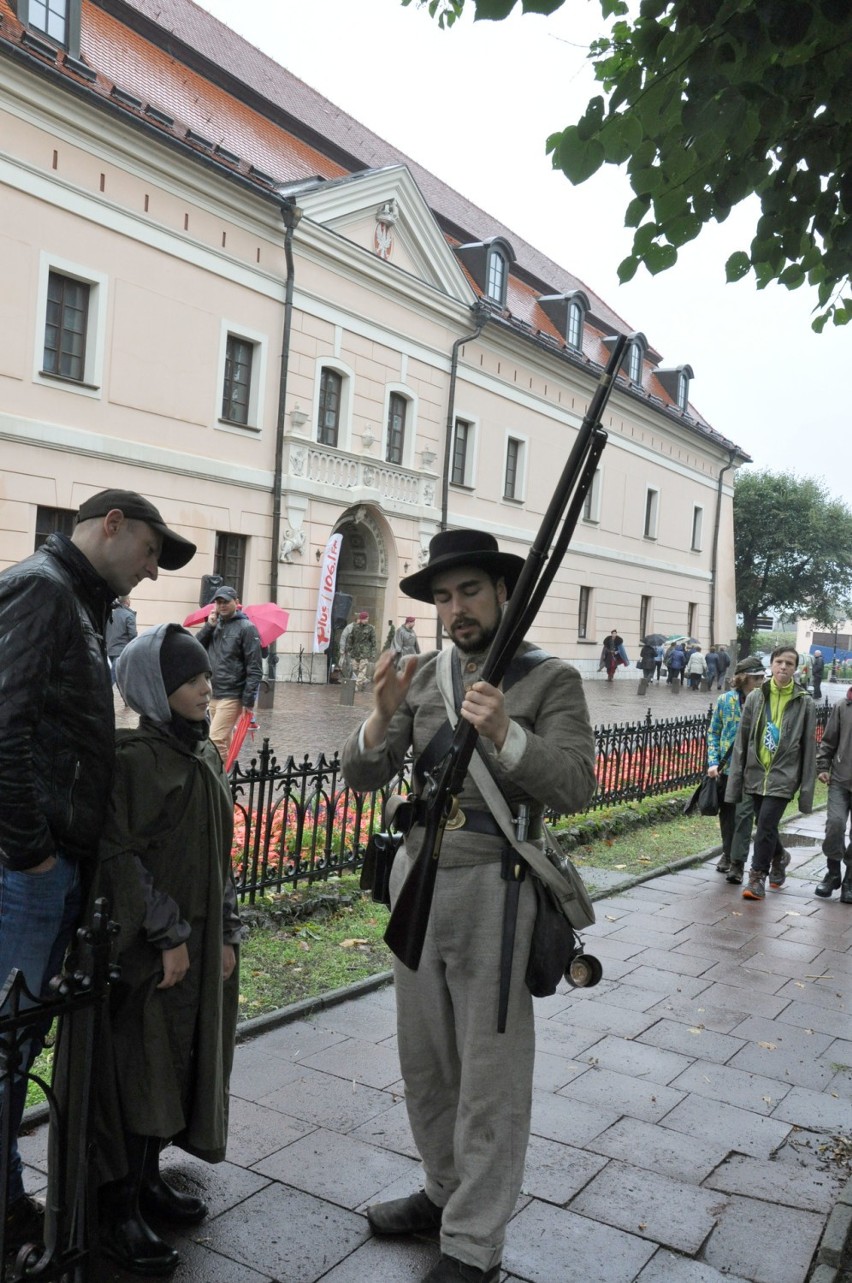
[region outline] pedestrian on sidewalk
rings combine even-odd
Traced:
[[[785,808],[798,791],[800,811],[807,814],[812,810],[816,774],[815,707],[813,700],[793,679],[798,662],[798,653],[794,648],[784,645],[774,649],[770,657],[770,677],[746,698],[734,749],[728,785],[731,802],[749,794],[753,799],[757,821],[748,883],[743,892],[743,898],[764,900],[767,874],[770,887],[777,889],[783,885],[790,860],[780,841],[779,826]]]
[[[363,692],[372,676],[373,665],[378,653],[378,645],[374,627],[369,622],[369,614],[366,610],[358,612],[351,631],[346,638],[345,653],[348,667],[354,679],[356,692]]]
[[[124,649],[137,635],[136,613],[131,607],[131,597],[122,595],[113,602],[110,616],[104,634],[104,639],[113,682],[115,685],[115,663]]]
[[[196,545],[167,528],[156,506],[135,492],[113,489],[94,494],[81,505],[71,537],[54,532],[32,556],[0,573],[0,988],[13,967],[19,970],[32,994],[47,996],[51,979],[60,972],[65,951],[75,929],[94,862],[109,794],[114,755],[114,700],[103,637],[111,603],[146,578],[157,579],[159,569],[178,570],[195,555]],[[43,1206],[25,1192],[17,1136],[26,1100],[26,1074],[41,1049],[50,1018],[42,1031],[22,1047],[23,1060],[6,1102],[10,1138],[5,1234],[7,1251],[42,1238]]]
[[[813,696],[814,700],[818,700],[822,698],[821,685],[824,672],[825,662],[821,650],[815,650],[811,668],[811,675],[813,686]]]
[[[175,1190],[159,1173],[159,1151],[170,1142],[207,1162],[221,1162],[226,1155],[228,1090],[238,1009],[237,947],[241,932],[230,860],[234,805],[220,755],[209,739],[210,663],[208,652],[191,633],[173,623],[154,628],[126,647],[116,666],[119,689],[140,718],[138,729],[117,731],[115,781],[100,848],[92,899],[105,895],[120,929],[116,949],[121,978],[114,987],[98,1061],[95,1108],[101,1249],[129,1272],[160,1276],[178,1265],[178,1253],[155,1232],[151,1221],[186,1227],[203,1221],[208,1209],[200,1198]]]
[[[213,698],[210,705],[210,739],[218,750],[223,761],[227,760],[233,729],[243,709],[254,709],[262,674],[262,648],[257,628],[239,606],[238,593],[234,587],[222,586],[216,592],[212,609],[205,624],[197,635],[197,640],[208,652],[212,677]]]
[[[441,1257],[422,1283],[497,1283],[506,1228],[519,1196],[530,1129],[534,1043],[532,999],[524,981],[536,911],[534,879],[514,873],[517,860],[469,773],[459,794],[461,823],[444,833],[423,953],[416,972],[394,959],[399,1049],[409,1121],[424,1166],[425,1188],[410,1197],[372,1205],[366,1214],[376,1234],[408,1234],[440,1229]],[[516,813],[523,804],[529,808],[529,838],[539,838],[544,807],[564,813],[583,809],[594,792],[594,743],[580,677],[575,669],[523,642],[513,662],[519,679],[500,690],[479,678],[505,604],[525,563],[519,556],[500,552],[493,535],[473,530],[449,530],[433,536],[427,566],[401,581],[402,593],[433,604],[453,645],[452,656],[464,691],[459,714],[475,727],[490,771]],[[411,659],[400,674],[388,653],[375,666],[373,711],[343,747],[343,770],[348,784],[361,791],[379,788],[396,775],[411,748],[418,759],[448,716],[438,685],[438,655],[434,652]],[[414,801],[406,842],[397,854],[391,874],[391,896],[394,903],[424,840],[423,814]],[[505,1032],[497,1032],[502,960],[509,981]],[[504,935],[504,913],[511,884],[518,893],[515,930]],[[425,786],[414,762],[415,796]],[[546,662],[523,660],[531,651]]]
[[[817,752],[817,768],[819,779],[828,785],[826,828],[822,848],[827,860],[827,870],[822,882],[814,889],[817,896],[828,898],[837,887],[841,889],[840,899],[841,903],[852,903],[852,845],[847,845],[847,827],[852,811],[852,686],[849,686],[845,700],[834,705]],[[841,882],[841,862],[845,862],[845,872]]]
[[[724,686],[726,674],[731,664],[730,657],[724,646],[717,646],[717,690],[722,690]]]
[[[684,670],[686,665],[686,654],[682,643],[677,643],[669,649],[665,663],[668,671],[667,684],[683,683]]]
[[[707,774],[712,778],[717,778],[720,798],[719,821],[723,850],[722,855],[716,866],[717,871],[727,874],[726,879],[731,884],[742,884],[754,819],[754,802],[748,794],[737,802],[728,799],[729,767],[740,723],[743,706],[748,695],[762,684],[764,672],[762,663],[758,657],[750,656],[737,663],[732,689],[718,696],[707,732]]]
[[[395,633],[393,641],[393,648],[395,652],[397,668],[401,670],[405,667],[409,658],[420,654],[420,648],[415,629],[416,616],[407,616]]]
[[[639,658],[639,666],[642,670],[643,674],[643,678],[646,683],[653,679],[656,663],[657,647],[645,641],[641,648]]]
[[[628,665],[628,659],[623,639],[614,627],[608,637],[604,639],[599,667],[599,671],[605,668],[607,675],[607,680],[612,682],[616,671],[619,665]]]
[[[689,688],[695,692],[699,689],[700,683],[707,673],[706,663],[700,647],[696,646],[691,652],[686,664],[686,672]]]

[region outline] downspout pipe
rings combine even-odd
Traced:
[[[286,266],[285,301],[277,413],[273,488],[272,492],[273,502],[271,543],[270,600],[277,603],[279,584],[278,553],[281,539],[284,436],[286,429],[286,399],[292,328],[294,281],[293,237],[303,213],[293,199],[284,199],[281,205],[281,214],[285,229],[284,249]],[[270,646],[268,668],[273,681],[278,660],[275,643]]]
[[[718,479],[717,488],[717,500],[714,525],[711,566],[710,620],[711,630],[710,644],[716,644],[716,606],[718,559],[718,550],[721,520],[721,512],[723,479],[726,472],[732,468],[738,451],[734,450],[730,454],[728,463],[721,468]],[[730,639],[724,639],[726,643]]]
[[[459,337],[453,344],[451,356],[451,364],[441,489],[441,508],[440,531],[446,530],[448,522],[449,487],[454,436],[456,387],[459,353],[462,346],[478,338],[491,315],[490,309],[478,298],[471,309],[475,328],[472,333]],[[442,642],[442,628],[439,620],[436,626],[436,647],[441,650]]]

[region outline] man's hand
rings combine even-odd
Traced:
[[[707,772],[707,776],[714,779],[719,775],[719,769],[718,765],[708,766]]]
[[[181,982],[187,974],[190,968],[189,956],[186,944],[182,943],[174,948],[163,950],[162,956],[164,976],[162,981],[157,985],[157,989],[167,989]]]
[[[830,772],[826,770],[822,771],[818,774],[818,779],[822,782],[828,784],[830,780]]]
[[[366,749],[374,748],[384,740],[391,719],[405,698],[416,668],[416,657],[411,657],[401,671],[397,671],[395,664],[396,656],[391,650],[382,653],[376,664],[373,675],[373,710],[364,725],[364,742]]]
[[[236,966],[236,952],[234,946],[230,944],[223,944],[222,957],[222,975],[223,981],[227,981],[233,973]]]
[[[502,691],[486,682],[479,681],[472,685],[466,694],[460,710],[462,716],[475,727],[479,734],[492,741],[498,751],[502,749],[509,727],[510,720],[505,711],[505,703]]]

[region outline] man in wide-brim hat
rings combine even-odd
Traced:
[[[409,1119],[424,1168],[424,1188],[409,1197],[370,1206],[367,1217],[375,1234],[400,1235],[440,1229],[441,1255],[423,1283],[494,1283],[499,1277],[505,1229],[520,1191],[529,1132],[534,1051],[532,1000],[524,981],[537,903],[534,890],[469,773],[458,796],[457,826],[444,833],[423,953],[416,972],[394,960],[400,1057]],[[482,666],[524,562],[519,556],[501,551],[492,535],[477,530],[444,531],[432,538],[427,566],[400,582],[405,595],[433,603],[452,646],[448,653],[456,681],[445,683],[445,660],[436,652],[411,658],[398,672],[390,650],[379,658],[373,678],[373,712],[343,747],[343,769],[348,783],[360,791],[379,788],[396,775],[410,749],[414,749],[414,795],[422,793],[426,764],[419,759],[435,735],[449,716],[438,682],[460,691],[458,713],[479,731],[478,743],[514,815],[528,807],[530,839],[540,838],[543,809],[571,812],[586,806],[594,790],[593,737],[579,674],[570,666],[522,642],[499,689],[481,680]],[[424,809],[415,798],[408,812],[411,826],[392,866],[391,895],[394,902],[424,839]],[[512,882],[518,909],[514,942],[503,940],[504,911]],[[505,1032],[497,1032],[501,998],[506,1002]],[[501,956],[508,965],[501,994]]]

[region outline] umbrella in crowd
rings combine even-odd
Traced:
[[[253,710],[249,708],[244,708],[234,726],[225,766],[226,772],[230,772],[244,743],[247,733],[251,728],[253,734],[252,722],[253,718]]]
[[[288,612],[275,603],[241,606],[240,608],[257,628],[262,646],[267,647],[286,632],[289,619]],[[216,603],[212,602],[187,616],[183,622],[183,627],[191,627],[204,622]]]
[[[653,633],[647,635],[643,640],[644,644],[655,646],[662,645],[667,639],[661,634]]]

